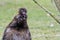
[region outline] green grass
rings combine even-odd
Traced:
[[[3,34],[4,30],[9,23],[10,23],[14,16],[18,13],[18,9],[22,7],[25,7],[27,9],[28,13],[27,12],[28,18],[28,23],[30,30],[32,38],[32,40],[60,40],[60,36],[56,36],[54,35],[60,34],[60,26],[51,16],[47,16],[47,14],[44,10],[39,7],[31,0],[0,0],[0,40],[2,39]],[[43,4],[41,5],[47,8],[47,9],[51,11],[53,15],[57,17],[59,15],[60,15],[57,10],[51,2],[51,0],[36,0],[41,4]],[[50,27],[51,23],[55,25],[52,27],[51,26]],[[58,19],[59,19],[59,18],[58,17]]]

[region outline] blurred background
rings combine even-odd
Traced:
[[[60,40],[60,24],[59,24],[50,16],[41,8],[34,3],[33,0],[0,0],[0,40],[2,40],[3,33],[7,25],[9,24],[16,14],[18,14],[18,9],[22,7],[26,8],[28,12],[27,14],[28,16],[28,25],[31,33],[32,39],[33,40]],[[60,20],[60,14],[55,5],[53,1],[54,0],[37,0],[37,2],[43,6],[50,11],[51,11],[54,16],[59,20]]]

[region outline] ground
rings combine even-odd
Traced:
[[[3,33],[6,27],[11,21],[16,14],[18,13],[18,9],[22,7],[25,7],[27,9],[28,13],[27,12],[28,17],[28,21],[27,19],[28,23],[28,27],[29,26],[32,38],[32,40],[60,40],[60,24],[59,24],[50,16],[41,8],[35,4],[32,0],[0,0],[0,40],[2,39]],[[59,12],[58,13],[57,9],[51,0],[37,0],[39,4],[40,2],[40,4],[45,7],[50,11],[51,11],[54,16],[55,16],[58,20],[60,15]]]

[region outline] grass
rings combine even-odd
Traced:
[[[30,30],[32,38],[32,40],[60,40],[60,36],[56,36],[56,35],[60,35],[60,26],[51,16],[47,16],[47,14],[43,9],[38,7],[32,0],[0,0],[0,40],[2,39],[3,33],[6,27],[11,21],[16,14],[18,13],[18,9],[22,7],[25,7],[28,11],[27,16],[28,14],[28,23]],[[36,0],[45,7],[50,11],[51,11],[54,16],[56,16],[56,19],[58,15],[60,15],[57,10],[51,2],[51,0]],[[51,27],[51,24],[55,25]],[[58,17],[58,19],[59,19],[59,18]]]

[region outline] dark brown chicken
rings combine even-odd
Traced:
[[[27,11],[25,8],[20,8],[19,10],[19,14],[16,15],[12,21],[7,27],[5,30],[2,40],[31,40],[31,36],[27,23],[27,13],[26,15]]]

